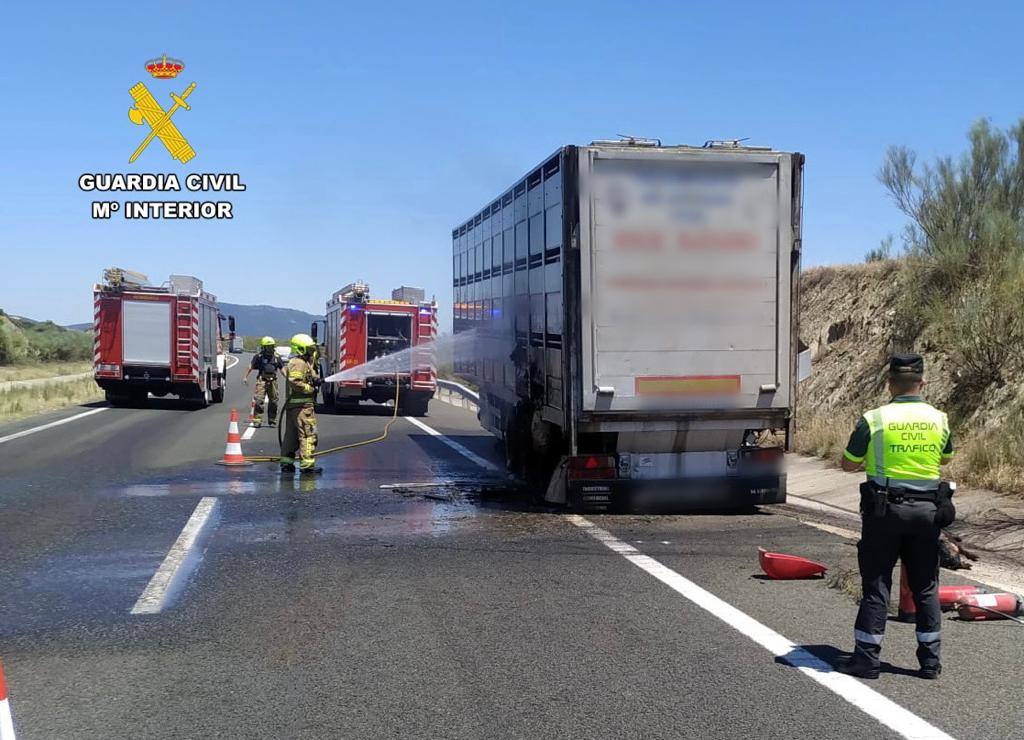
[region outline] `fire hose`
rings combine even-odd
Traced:
[[[388,437],[391,427],[397,419],[399,410],[400,390],[400,375],[396,370],[395,377],[395,386],[394,409],[390,419],[386,423],[381,434],[373,438],[369,439],[316,451],[313,455],[314,458],[383,441]],[[278,445],[282,444],[282,431],[284,415],[292,396],[290,390],[278,415]],[[245,460],[251,462],[275,462],[279,460],[279,456],[245,456]]]

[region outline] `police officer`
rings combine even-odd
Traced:
[[[940,609],[938,599],[939,539],[940,529],[952,522],[951,485],[940,480],[940,465],[950,461],[954,449],[946,414],[922,401],[924,359],[918,354],[896,354],[890,359],[888,388],[892,399],[888,404],[866,412],[858,422],[848,442],[841,465],[848,472],[864,467],[868,479],[861,487],[862,536],[857,549],[863,596],[855,624],[855,649],[851,658],[838,667],[842,672],[862,678],[878,678],[881,646],[885,631],[893,568],[898,557],[904,564],[916,607],[919,676],[932,680],[940,676]]]
[[[292,356],[288,363],[286,375],[288,392],[285,407],[285,423],[280,455],[281,472],[292,473],[296,470],[295,461],[298,456],[300,475],[314,475],[322,472],[322,468],[315,465],[314,453],[317,442],[317,420],[315,410],[315,395],[321,381],[315,369],[316,342],[307,334],[296,334],[290,341]]]
[[[259,341],[260,349],[254,356],[249,367],[246,371],[242,382],[247,386],[250,373],[256,370],[257,378],[254,394],[253,427],[260,427],[264,411],[264,398],[268,399],[268,425],[272,427],[276,426],[277,420],[278,393],[277,378],[278,373],[283,374],[284,363],[276,353],[276,343],[273,337],[265,336]]]

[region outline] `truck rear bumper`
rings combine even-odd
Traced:
[[[786,499],[786,474],[774,476],[744,477],[703,477],[667,480],[644,480],[614,479],[568,480],[568,503],[572,508],[583,511],[611,513],[676,513],[738,510],[760,505],[784,503]]]

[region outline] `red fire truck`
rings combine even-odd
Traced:
[[[112,405],[143,405],[150,394],[161,397],[171,394],[203,406],[223,401],[226,382],[226,359],[222,339],[234,338],[234,317],[227,317],[231,337],[222,337],[222,316],[218,310],[216,297],[204,291],[201,280],[190,276],[173,275],[162,286],[152,286],[145,275],[117,268],[104,270],[104,282],[94,285],[94,378]]]
[[[341,412],[354,410],[361,400],[371,400],[381,404],[394,399],[396,378],[399,385],[399,406],[404,415],[421,416],[427,413],[429,401],[436,389],[436,369],[431,343],[437,332],[437,307],[434,301],[425,301],[423,289],[404,287],[394,290],[391,300],[371,298],[368,285],[357,281],[334,293],[326,306],[326,335],[320,370],[324,378],[350,369],[352,377],[322,385],[324,405]],[[390,361],[382,359],[390,355],[398,355]]]

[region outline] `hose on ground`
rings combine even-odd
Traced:
[[[381,434],[373,438],[356,442],[316,451],[313,455],[314,458],[383,441],[388,437],[391,427],[397,419],[399,410],[400,392],[400,374],[395,372],[395,388],[394,409],[390,419],[386,423]],[[283,420],[291,395],[289,391],[279,413],[278,422],[278,442],[280,447],[283,441],[282,434]],[[251,462],[275,462],[279,460],[279,456],[245,456],[245,460]]]

